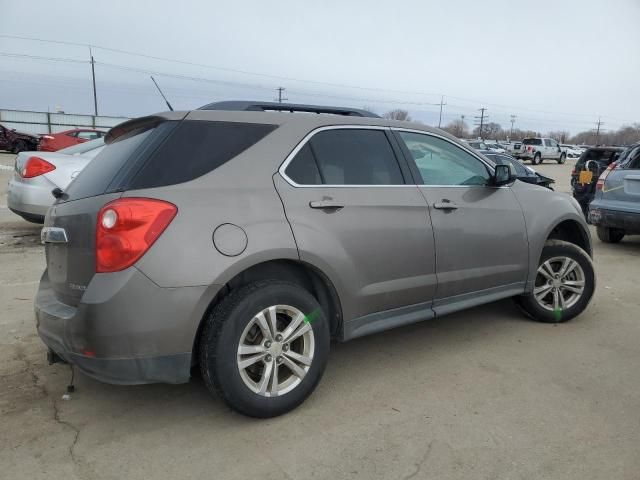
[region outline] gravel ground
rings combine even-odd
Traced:
[[[232,413],[217,399],[210,396],[197,376],[189,384],[124,387],[101,384],[81,374],[76,375],[77,390],[67,401],[62,398],[71,373],[68,365],[46,365],[44,347],[35,333],[32,302],[44,264],[43,250],[38,241],[39,227],[23,221],[6,209],[6,186],[14,156],[0,154],[0,300],[4,307],[0,313],[0,475],[8,479],[232,478],[477,479],[640,479],[640,299],[636,282],[640,271],[640,237],[627,238],[619,245],[605,245],[594,238],[598,288],[593,302],[582,316],[564,325],[542,325],[527,320],[506,300],[427,322],[332,346],[332,354],[323,382],[308,401],[289,415],[260,422]],[[557,180],[558,190],[567,192],[571,162],[565,165],[546,164],[536,168]]]

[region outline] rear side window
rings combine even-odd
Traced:
[[[142,167],[128,187],[132,189],[150,188],[181,183],[192,180],[212,171],[227,162],[258,142],[275,129],[277,125],[230,122],[188,121],[183,121],[170,135]]]
[[[306,143],[302,149],[297,153],[295,157],[286,169],[286,175],[297,184],[302,185],[318,185],[323,183],[314,157],[309,143]]]
[[[397,185],[405,183],[396,157],[384,131],[372,129],[336,129],[322,131],[313,136],[309,142],[313,154],[316,160],[323,183],[329,185]]]
[[[522,142],[523,145],[542,145],[542,140],[538,138],[532,138],[530,139],[524,139]]]

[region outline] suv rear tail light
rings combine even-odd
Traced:
[[[604,186],[606,182],[606,179],[610,172],[616,167],[617,163],[616,161],[615,161],[610,164],[600,176],[597,181],[596,186],[596,190],[603,190]]]
[[[23,178],[31,178],[45,174],[56,169],[56,167],[42,158],[35,156],[31,156],[24,165],[20,173]]]
[[[171,203],[161,200],[145,198],[122,198],[104,205],[98,214],[96,232],[96,273],[102,273],[120,271],[129,267],[142,257],[159,237],[171,222],[177,213],[177,207]]]

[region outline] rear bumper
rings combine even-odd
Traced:
[[[35,301],[35,311],[37,331],[45,345],[63,359],[88,375],[100,381],[116,384],[183,383],[189,381],[194,339],[201,319],[207,306],[204,301],[205,287],[161,288],[133,267],[124,271],[110,274],[96,274],[89,284],[77,306],[67,305],[58,299],[50,284],[47,271],[43,274]]]
[[[604,209],[592,203],[589,208],[589,222],[597,226],[620,229],[625,231],[628,234],[640,234],[640,213],[635,213],[613,210]]]
[[[7,200],[7,204],[10,210],[20,215],[25,214],[31,216],[44,217],[48,209],[55,200],[50,191],[56,186],[44,178],[34,180],[30,183],[18,181],[15,177],[10,180],[8,185]]]

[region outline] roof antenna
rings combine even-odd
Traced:
[[[150,77],[161,95],[165,101],[170,111],[174,111],[174,110],[169,102],[163,93],[153,76],[150,76]]]

